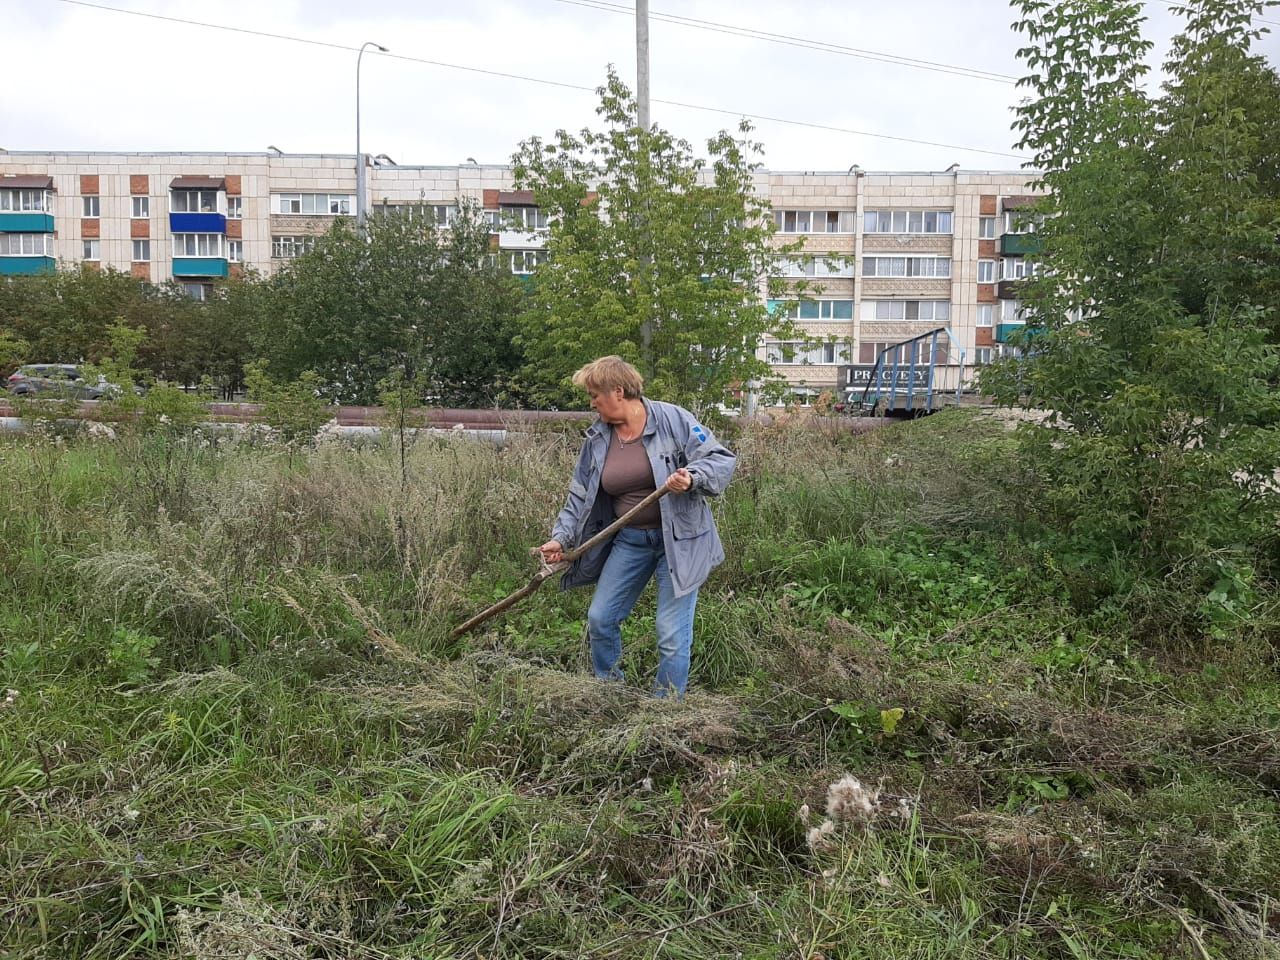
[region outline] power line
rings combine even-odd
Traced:
[[[1272,20],[1256,15],[1252,17],[1253,22],[1280,26],[1280,21]],[[1167,8],[1167,3],[1148,2],[1144,2],[1142,6],[1149,7],[1155,6]],[[1272,0],[1267,0],[1269,1],[1264,5],[1269,6],[1273,5]]]
[[[1023,160],[1027,158],[1017,154],[859,130],[807,121],[758,114],[679,101],[652,98],[652,102],[688,109],[842,133],[859,136]],[[196,27],[206,28],[351,52],[356,52],[359,48],[355,46],[241,27],[198,21],[177,17],[113,7],[84,0],[56,0],[62,3],[92,9]],[[596,87],[393,53],[375,53],[377,56],[508,79],[579,91],[596,92]]]
[[[659,12],[650,10],[651,19],[699,29],[846,56],[1006,84],[1014,84],[1018,77],[964,66],[908,57],[890,53],[846,46],[825,41],[774,33],[736,25]],[[555,0],[557,2],[630,16],[634,16],[634,8],[605,0]]]

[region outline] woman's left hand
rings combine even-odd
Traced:
[[[667,488],[673,492],[680,493],[688,491],[693,485],[693,477],[686,468],[680,468],[670,475],[666,482]]]

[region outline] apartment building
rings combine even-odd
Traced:
[[[973,369],[997,356],[1014,327],[1022,323],[1015,285],[1030,270],[1026,255],[1036,252],[1034,236],[1025,232],[1023,211],[1036,201],[1027,172],[968,171],[954,168],[944,172],[866,172],[855,167],[844,173],[762,172],[757,188],[773,205],[778,245],[802,241],[802,252],[778,260],[778,273],[792,289],[803,288],[805,300],[770,301],[770,308],[789,310],[803,339],[764,343],[762,356],[792,385],[793,398],[803,403],[825,390],[839,395],[869,378],[881,349],[942,327],[934,363]],[[922,369],[929,363],[928,348],[920,342],[916,359]]]
[[[764,341],[758,354],[786,379],[801,403],[827,389],[839,393],[866,375],[882,347],[939,327],[948,330],[935,362],[971,366],[990,360],[1020,317],[1015,284],[1029,270],[1025,255],[1035,251],[1034,237],[1019,232],[1019,211],[1034,202],[1026,173],[958,170],[925,173],[866,172],[855,167],[843,173],[758,171],[754,187],[773,206],[779,246],[801,240],[801,252],[777,260],[778,275],[804,298],[770,300],[769,309],[791,311],[802,334],[796,341]],[[354,156],[265,153],[64,153],[0,152],[0,276],[50,271],[59,263],[118,269],[155,283],[177,281],[194,297],[206,297],[216,282],[250,267],[265,275],[304,251],[339,218],[356,214]],[[426,203],[446,226],[466,199],[480,204],[492,221],[501,261],[517,274],[533,273],[545,256],[546,216],[530,192],[516,190],[509,165],[406,166],[366,159],[367,204],[370,214]]]

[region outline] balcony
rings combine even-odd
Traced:
[[[503,229],[497,234],[499,249],[541,249],[545,247],[549,232],[545,229],[535,230],[527,230],[521,229],[513,230]]]
[[[53,214],[38,212],[2,212],[0,216],[0,232],[43,233],[53,233],[55,229]]]
[[[173,277],[225,278],[228,276],[228,261],[224,258],[174,258],[172,262]]]
[[[1035,233],[1006,233],[1000,237],[1000,253],[1004,256],[1039,254],[1043,248],[1043,244]]]
[[[1005,300],[1016,300],[1024,298],[1023,287],[1026,281],[1025,277],[1024,279],[1009,279],[999,281],[996,286],[996,291],[998,299]]]
[[[223,214],[215,213],[177,213],[171,212],[169,216],[171,233],[191,233],[226,234],[226,219]]]
[[[45,256],[0,256],[0,276],[32,275],[56,272],[56,262],[53,257]]]
[[[1038,325],[1030,325],[1020,322],[997,324],[994,330],[994,341],[1002,344],[1009,343],[1013,334],[1021,331],[1021,345],[1025,346],[1030,340],[1038,335],[1043,331],[1043,327]]]

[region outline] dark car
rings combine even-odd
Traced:
[[[35,395],[82,400],[97,400],[119,394],[121,388],[101,378],[91,383],[84,378],[82,368],[73,364],[29,364],[21,367],[7,379],[7,387],[10,393],[16,395]]]

